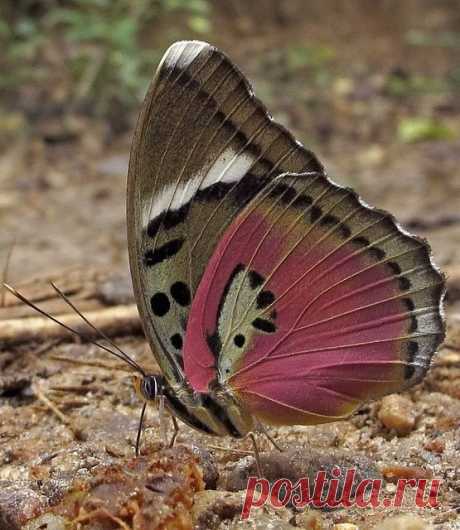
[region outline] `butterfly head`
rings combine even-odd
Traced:
[[[158,398],[163,395],[164,379],[161,375],[153,374],[139,375],[135,374],[133,383],[136,392],[141,399],[145,401],[154,401]]]

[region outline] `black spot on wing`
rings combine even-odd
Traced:
[[[295,199],[293,203],[293,207],[300,209],[304,209],[310,206],[313,202],[312,197],[311,197],[307,195],[300,195]]]
[[[257,302],[257,307],[258,309],[262,309],[267,307],[273,303],[275,299],[275,295],[271,291],[267,290],[263,290],[257,295],[256,304]]]
[[[234,342],[235,346],[239,347],[243,347],[245,343],[245,339],[244,335],[240,334],[237,334],[234,338]]]
[[[323,216],[320,221],[320,224],[324,226],[328,226],[330,227],[335,225],[339,223],[340,222],[338,218],[335,216],[330,214],[326,214],[328,215]]]
[[[162,292],[158,292],[151,297],[150,303],[153,314],[161,317],[167,314],[170,308],[170,302],[168,296]]]
[[[415,361],[419,348],[417,341],[409,341],[407,347],[407,357],[408,355],[407,361],[408,363],[405,368],[404,375],[405,379],[410,379],[414,375],[415,371],[415,367],[413,365]]]
[[[409,361],[412,362],[415,360],[415,357],[419,349],[418,343],[415,341],[409,341],[408,346],[408,351]]]
[[[151,267],[165,260],[170,258],[179,252],[183,245],[185,239],[174,239],[153,250],[150,249],[145,252],[144,259],[144,263],[147,267]]]
[[[252,289],[255,289],[260,286],[264,283],[264,277],[254,270],[251,270],[248,274],[250,285]]]
[[[154,238],[160,228],[162,224],[163,218],[163,214],[160,214],[149,222],[148,225],[147,230],[147,234],[150,238]]]
[[[188,214],[190,206],[190,203],[186,203],[176,210],[169,210],[164,214],[163,223],[164,228],[168,230],[178,225],[179,224],[184,222]]]
[[[403,277],[399,277],[399,286],[401,290],[406,291],[404,290],[409,290],[411,286],[411,284],[410,280],[406,277],[402,276]]]
[[[232,188],[233,184],[229,183],[218,182],[214,184],[203,189],[198,190],[195,197],[197,200],[203,202],[218,201],[222,200]]]
[[[375,246],[371,246],[368,250],[369,254],[378,260],[381,260],[385,258],[386,254],[384,250],[380,248]]]
[[[211,335],[206,336],[207,343],[211,351],[217,359],[218,355],[219,356],[221,349],[222,346],[220,338],[217,332],[216,332]]]
[[[257,159],[259,158],[261,154],[261,150],[260,146],[254,143],[250,143],[246,148],[246,152],[255,159]]]
[[[340,228],[341,235],[345,238],[347,238],[351,236],[351,229],[345,224],[341,224],[339,230]]]
[[[294,202],[297,195],[297,193],[296,189],[290,186],[285,185],[284,188],[283,193],[280,194],[280,198],[282,203],[285,204],[290,204]]]
[[[397,262],[393,262],[391,261],[387,263],[387,265],[391,270],[393,274],[398,275],[402,272],[401,268]]]
[[[367,247],[370,243],[370,242],[367,238],[360,236],[359,236],[352,239],[352,242],[360,246]]]
[[[247,144],[248,140],[245,134],[240,130],[238,130],[234,136],[233,138],[235,142],[239,144],[242,148],[243,147]]]
[[[415,308],[415,304],[411,298],[405,298],[401,300],[406,306],[409,311],[413,311]]]
[[[191,295],[189,287],[183,282],[179,281],[174,283],[171,287],[170,291],[173,298],[178,304],[184,307],[188,306],[191,301]]]
[[[313,223],[320,218],[322,214],[322,210],[319,206],[315,205],[310,209],[310,219],[312,223]]]
[[[404,373],[404,377],[405,379],[409,379],[413,376],[415,372],[415,367],[412,365],[408,364],[405,366]]]
[[[268,333],[272,333],[276,331],[276,326],[271,322],[265,319],[261,318],[256,318],[252,323],[253,327],[261,331]]]
[[[245,205],[267,184],[268,180],[266,177],[258,176],[248,172],[235,186],[228,197],[241,207]],[[273,172],[271,176],[275,177],[278,172]]]
[[[170,340],[173,347],[179,350],[181,350],[183,345],[183,341],[182,337],[179,333],[175,333],[177,334],[172,335]]]
[[[190,203],[186,203],[178,209],[174,210],[170,210],[163,212],[150,221],[147,228],[147,234],[150,238],[154,238],[162,226],[166,230],[173,228],[179,224],[184,222],[188,214],[190,206]]]
[[[268,182],[267,178],[263,176],[259,176],[249,172],[237,182],[217,182],[211,185],[197,191],[194,200],[207,203],[220,201],[226,197],[232,202],[237,205],[239,209],[243,208]],[[152,222],[152,227],[151,231],[154,235],[162,221],[156,219]],[[181,208],[189,207],[190,203],[188,203]],[[276,176],[277,172],[273,172],[273,176]]]
[[[220,300],[217,314],[216,319],[216,327],[217,327],[224,303],[234,279],[240,272],[244,270],[244,265],[240,263],[235,267],[228,280],[226,284]]]

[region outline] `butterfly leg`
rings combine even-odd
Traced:
[[[260,422],[259,427],[261,431],[267,438],[271,443],[278,451],[283,452],[283,450],[277,443],[274,439],[269,433],[263,425]]]
[[[256,463],[257,472],[259,476],[259,478],[263,478],[263,475],[261,467],[259,450],[256,441],[255,436],[253,432],[250,432],[248,435],[250,438],[252,442],[254,452],[254,456]]]
[[[147,402],[144,402],[141,412],[138,429],[136,441],[135,451],[136,457],[139,456],[140,443],[142,430],[143,430],[143,426],[145,415],[147,404]]]
[[[174,446],[177,436],[179,432],[179,426],[177,420],[174,415],[171,414],[171,418],[173,423],[173,427],[174,431],[170,441],[169,444],[169,448],[171,448]]]

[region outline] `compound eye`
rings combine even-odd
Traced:
[[[159,389],[157,380],[155,376],[145,376],[142,382],[142,392],[146,400],[155,400],[158,394]]]

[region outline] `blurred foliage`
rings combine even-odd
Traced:
[[[384,89],[389,96],[402,97],[410,96],[420,94],[425,94],[442,93],[449,89],[447,81],[443,79],[417,74],[410,75],[402,72],[393,72],[387,77]]]
[[[46,7],[50,2],[19,2],[10,6],[0,18],[0,45],[3,52],[0,61],[0,90],[14,90],[25,84],[33,84],[44,79],[54,79],[56,63],[66,71],[58,76],[67,80],[70,105],[88,104],[96,114],[108,114],[115,103],[123,107],[129,107],[141,98],[152,73],[152,68],[163,51],[168,35],[161,22],[173,16],[180,21],[185,30],[198,35],[210,31],[210,6],[207,0],[85,0],[53,1],[53,8]],[[156,30],[161,26],[161,41],[156,40]],[[153,47],[152,39],[157,41],[162,50]],[[61,54],[61,61],[56,61],[56,54]]]
[[[435,46],[451,48],[460,48],[460,32],[443,31],[433,34],[420,30],[412,29],[406,33],[406,40],[410,45],[419,46]]]
[[[332,82],[333,73],[330,67],[336,56],[335,50],[331,47],[318,43],[308,42],[301,45],[293,45],[282,48],[274,48],[259,58],[260,64],[259,66],[261,71],[270,72],[270,83],[272,86],[272,90],[276,90],[277,85],[285,94],[286,88],[286,81],[303,78],[305,75],[312,85],[318,87],[322,87],[326,86]],[[265,92],[270,92],[269,88],[265,86]],[[273,80],[281,82],[275,84]],[[297,91],[298,87],[296,84],[295,88]],[[272,95],[267,94],[269,98]]]
[[[330,46],[309,44],[310,45],[294,46],[290,47],[284,50],[284,57],[288,71],[293,72],[302,69],[308,68],[310,70],[317,71],[327,66],[336,55],[335,51]]]
[[[398,137],[402,142],[409,143],[432,140],[446,140],[453,139],[455,135],[454,131],[440,120],[428,117],[411,117],[403,119],[399,122],[398,131]]]

